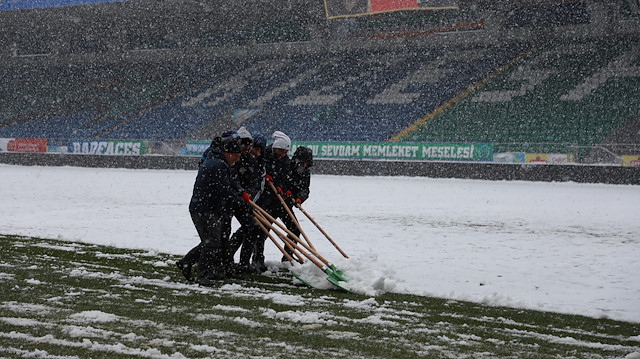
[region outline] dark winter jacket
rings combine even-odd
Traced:
[[[219,149],[214,148],[205,159],[199,169],[197,174],[189,207],[190,212],[212,212],[221,216],[229,216],[234,212],[244,207],[244,203],[233,186],[231,176],[231,169],[225,160],[223,155]]]
[[[221,148],[220,137],[216,137],[212,142],[210,146],[204,151],[199,162],[199,169],[203,165],[204,161],[213,157],[214,151],[221,152]],[[244,191],[238,182],[237,163],[231,166],[231,184],[234,191],[239,195]]]
[[[247,192],[255,201],[257,195],[263,190],[263,180],[265,171],[264,164],[262,157],[258,158],[254,157],[250,152],[242,155],[240,159],[233,167],[237,175],[237,182],[243,192]]]
[[[308,199],[310,192],[310,180],[311,174],[309,168],[305,168],[302,172],[297,172],[297,165],[295,161],[291,161],[290,167],[291,167],[287,177],[287,182],[283,190],[286,191],[291,191],[293,199],[299,198],[302,203]]]
[[[274,156],[272,146],[268,145],[264,151],[264,164],[266,172],[269,175],[273,178],[273,183],[275,187],[279,187],[284,190],[287,182],[287,178],[289,171],[290,159],[287,155],[277,160]],[[260,197],[259,205],[262,207],[269,205],[275,200],[277,201],[275,195],[271,190],[269,186],[265,186],[264,192]]]

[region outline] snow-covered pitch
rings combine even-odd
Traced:
[[[354,291],[372,295],[385,291],[403,292],[507,306],[579,314],[640,323],[640,249],[640,186],[594,184],[489,181],[400,177],[351,177],[312,175],[311,198],[303,206],[351,258],[345,260],[299,211],[298,218],[317,250],[346,273]],[[0,233],[44,237],[158,251],[183,255],[199,241],[187,211],[196,172],[179,170],[139,170],[57,167],[28,167],[0,165]],[[270,267],[279,266],[281,256],[273,244],[267,243],[266,256]],[[300,270],[314,272],[314,268],[304,267]]]

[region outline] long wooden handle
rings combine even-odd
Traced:
[[[302,249],[297,247],[296,243],[295,243],[289,238],[272,225],[268,223],[270,222],[266,218],[262,217],[256,217],[261,221],[267,226],[268,225],[285,244],[291,248],[293,247],[309,260],[315,265],[323,271],[325,267],[318,260]],[[305,243],[299,242],[303,244]]]
[[[289,207],[286,203],[282,197],[278,192],[274,185],[271,181],[267,181],[267,182],[271,189],[275,194],[290,217],[291,219],[297,227],[309,246],[315,250],[315,248],[312,244],[304,231],[301,227],[297,219],[293,214]]]
[[[268,220],[261,214],[254,211],[255,215],[258,220],[258,223],[268,236],[270,237],[269,230],[274,230],[274,233],[278,234],[276,230]],[[304,262],[303,258],[297,251],[296,253],[297,247],[293,245],[288,241],[283,241],[286,247],[289,247],[293,254],[297,257],[299,262]],[[283,254],[287,255],[286,250]]]
[[[256,204],[252,202],[251,203],[255,209],[270,221],[274,223],[283,230],[290,236],[297,241],[297,243],[304,247],[304,248],[310,252],[326,265],[329,266],[329,262],[323,257],[315,251],[316,250],[311,248],[298,237],[294,234],[282,224],[274,218],[267,212]],[[276,227],[271,227],[274,228]]]
[[[347,255],[331,238],[320,226],[301,206],[300,204],[296,203],[297,208],[304,214],[307,216],[307,217],[320,231],[332,244],[345,258],[349,258]]]
[[[276,246],[290,262],[293,262],[293,259],[282,247],[273,237],[266,228],[260,221],[260,220],[255,213],[253,216],[253,218],[259,226],[264,232],[271,240]]]

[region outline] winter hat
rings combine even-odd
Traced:
[[[284,133],[279,131],[275,131],[272,135],[274,139],[273,143],[272,148],[275,148],[289,150],[291,145],[291,141],[289,137],[285,134]]]
[[[243,126],[237,131],[237,132],[240,138],[240,141],[239,141],[242,146],[249,146],[249,147],[253,145],[253,139],[251,135],[247,129]]]
[[[307,167],[309,167],[313,166],[313,157],[312,150],[307,147],[301,146],[296,149],[296,150],[292,159],[292,163],[296,164],[300,162],[305,162],[307,163]]]
[[[254,137],[254,147],[258,147],[264,150],[266,146],[267,141],[266,137],[261,134],[256,134]]]
[[[253,140],[253,138],[249,131],[244,127],[246,126],[242,126],[237,130],[237,134],[239,135],[241,139],[243,139],[247,138]]]
[[[235,153],[241,153],[241,147],[239,141],[240,137],[236,131],[225,131],[221,136],[221,143],[220,147],[222,152]]]

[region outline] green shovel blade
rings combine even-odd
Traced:
[[[334,271],[330,268],[326,268],[325,267],[324,272],[328,275],[327,280],[335,286],[344,291],[348,293],[354,294],[350,290],[344,287],[343,287],[342,283],[348,282],[344,279],[344,277],[340,275],[337,275],[335,271]]]
[[[328,275],[327,280],[335,286],[344,291],[348,293],[353,294],[353,292],[346,288],[341,284],[345,282],[346,281],[342,281],[332,273]]]
[[[332,264],[330,264],[329,267],[333,272],[333,273],[339,280],[344,282],[348,282],[348,280],[344,277],[343,272],[336,267]]]
[[[311,288],[315,288],[309,282],[305,280],[299,275],[294,272],[291,272],[293,276],[304,284]]]

